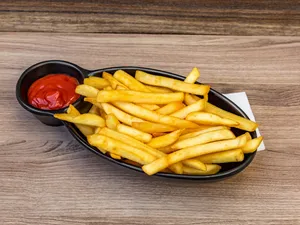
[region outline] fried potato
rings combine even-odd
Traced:
[[[79,124],[75,124],[76,126],[84,136],[90,135],[94,133],[94,129],[92,127],[84,125]],[[67,113],[70,115],[75,117],[80,115],[80,112],[71,104],[70,104],[67,110]]]
[[[156,133],[151,133],[152,137],[157,137],[165,135],[167,133],[159,132],[154,132]]]
[[[145,143],[149,142],[152,138],[152,135],[149,134],[141,131],[132,127],[126,125],[120,124],[118,124],[117,127],[117,131],[120,131],[118,132],[123,133],[128,135],[140,141]]]
[[[195,83],[200,76],[200,72],[199,72],[198,68],[194,67],[190,73],[189,74],[184,81],[184,82],[193,84],[194,83]]]
[[[102,90],[98,92],[97,99],[98,102],[114,102],[118,101],[125,102],[139,103],[158,104],[167,104],[171,102],[182,101],[183,101],[184,95],[182,92],[166,93],[151,93],[135,91],[127,90],[116,90],[108,91]]]
[[[187,128],[182,132],[182,136],[186,134],[196,132],[201,131],[205,129],[211,128],[212,127],[216,127],[212,125],[198,125],[198,128]]]
[[[237,122],[239,124],[235,125],[234,126],[234,127],[247,131],[254,131],[258,126],[258,124],[252,121],[242,117],[226,111],[208,102],[207,103],[205,110],[207,112],[212,113],[219,116],[223,118],[229,119]]]
[[[200,170],[205,171],[207,170],[206,165],[204,163],[197,159],[189,159],[185,160],[182,162],[184,166],[186,166],[196,169]]]
[[[156,110],[160,108],[158,105],[154,104],[148,104],[138,103],[140,104],[136,104],[142,107],[152,111]]]
[[[215,164],[223,163],[236,162],[240,162],[244,160],[244,154],[242,150],[240,149],[232,149],[234,150],[223,151],[200,156],[195,159],[197,159],[204,163],[217,163]]]
[[[242,135],[234,139],[230,140],[219,141],[201,145],[198,145],[176,151],[164,157],[160,158],[149,164],[145,165],[142,167],[143,171],[149,175],[152,175],[166,168],[175,163],[188,159],[194,158],[199,156],[216,152],[224,151],[232,149],[241,148],[246,144],[247,139],[245,135]]]
[[[75,90],[76,93],[81,95],[84,96],[93,98],[97,97],[97,95],[99,91],[99,90],[91,86],[83,84],[79,85],[78,85]]]
[[[202,98],[196,99],[194,98],[192,94],[186,93],[185,92],[184,102],[186,105],[190,105],[195,103],[201,99]]]
[[[121,156],[118,155],[113,153],[110,153],[110,156],[115,159],[120,160],[122,159]]]
[[[132,103],[122,102],[115,102],[112,104],[124,111],[140,118],[143,119],[153,122],[158,122],[156,123],[164,124],[177,127],[180,128],[196,128],[199,126],[198,125],[190,121],[180,119],[166,115],[162,115],[158,113],[148,110],[142,107],[136,105]]]
[[[97,106],[93,105],[92,106],[89,111],[89,113],[99,115],[100,113],[98,109],[99,109]]]
[[[202,99],[198,101],[177,111],[169,115],[175,117],[182,119],[186,118],[187,115],[193,112],[202,111],[204,109],[205,105],[205,101]]]
[[[152,75],[144,72],[140,71],[137,70],[135,76],[136,79],[143,83],[151,85],[165,87],[182,92],[193,93],[193,94],[204,95],[208,93],[211,86],[207,85],[193,84],[185,83],[185,82],[170,78],[159,76]]]
[[[221,168],[221,166],[214,164],[206,164],[206,171],[199,170],[185,166],[183,168],[183,173],[189,175],[211,175],[215,174],[219,172]]]
[[[214,114],[205,112],[192,112],[185,118],[189,121],[192,121],[198,123],[198,124],[211,125],[218,125],[233,126],[237,126],[238,124],[238,122],[228,119],[223,118]]]
[[[242,149],[245,154],[250,153],[251,153],[257,150],[257,149],[261,143],[263,139],[263,138],[261,135],[260,137],[252,139],[253,140],[248,140],[246,144]]]
[[[165,154],[156,149],[152,148],[149,146],[137,140],[132,137],[125,134],[121,133],[117,131],[112,130],[108,128],[102,128],[99,132],[99,134],[101,134],[120,141],[127,144],[140,149],[152,155],[157,158],[160,158],[165,156]],[[178,163],[171,165],[169,168],[174,172],[178,174],[182,174],[182,163]]]
[[[110,84],[110,86],[114,89],[118,88],[116,87],[118,86],[122,87],[124,89],[128,89],[128,87],[127,87],[120,82],[116,79],[110,74],[106,72],[103,72],[102,75],[103,78],[107,80]]]
[[[133,122],[141,122],[145,121],[141,119],[130,115],[128,113],[124,112],[121,110],[108,103],[101,103],[101,105],[106,113],[107,114],[114,114],[119,121],[121,121],[121,122],[131,126]]]
[[[158,149],[158,150],[166,154],[168,154],[172,152],[177,151],[171,148],[172,145],[170,145],[165,147],[159,148]]]
[[[94,87],[97,89],[102,89],[110,85],[110,83],[106,80],[102,78],[98,77],[90,76],[92,77],[86,78],[84,80],[84,84],[87,85]]]
[[[113,130],[117,130],[117,126],[121,124],[120,123],[114,114],[107,114],[106,119],[106,126],[111,129]]]
[[[68,114],[63,113],[61,114],[54,114],[54,117],[61,120],[67,121],[72,123],[85,125],[97,127],[104,127],[105,125],[105,120],[101,117],[97,115],[88,113],[83,114],[76,116],[75,117]]]
[[[168,146],[175,142],[179,137],[181,133],[184,130],[180,129],[172,132],[165,135],[154,138],[149,142],[147,143],[150,147],[155,148],[160,148]]]
[[[103,90],[108,90],[106,91],[111,90],[112,90],[114,89],[110,86],[106,86],[108,87],[103,88]],[[119,87],[118,85],[117,87]]]
[[[178,129],[175,127],[163,124],[147,122],[134,122],[132,123],[132,127],[133,127],[144,132],[149,133],[166,132],[176,131],[174,130]]]
[[[162,107],[156,110],[157,113],[164,115],[168,115],[177,111],[185,107],[185,105],[181,102],[172,102],[170,103],[169,103]]]
[[[103,135],[98,134],[94,134],[87,137],[89,144],[98,148],[103,149],[109,152],[131,160],[143,165],[151,162],[155,160],[156,159],[153,155],[149,154],[144,151],[127,144]]]
[[[216,141],[231,139],[233,139],[236,137],[235,136],[232,131],[231,131],[227,129],[222,129],[224,130],[218,130],[205,133],[201,134],[197,136],[179,141],[172,145],[171,148],[177,150],[175,149],[180,149],[190,147],[197,145],[204,144]]]
[[[185,134],[181,135],[178,140],[179,141],[185,140],[186,139],[195,137],[201,134],[202,134],[213,131],[225,129],[230,129],[226,126],[212,126],[214,127],[203,128],[205,129],[200,128],[199,130]]]
[[[124,71],[123,70],[119,70],[114,73],[113,77],[123,84],[131,90],[142,92],[151,92],[151,90],[149,89],[143,84],[130,75]]]
[[[158,87],[149,85],[143,85],[146,87],[152,92],[157,93],[171,93],[174,92],[170,89],[162,87]]]

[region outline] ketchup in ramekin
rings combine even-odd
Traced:
[[[73,103],[81,96],[77,94],[76,95],[75,90],[78,82],[75,78],[70,76],[66,74],[49,74],[37,80],[31,85],[27,94],[29,104],[37,108],[45,110],[56,110],[64,108]]]

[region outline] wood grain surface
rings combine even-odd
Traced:
[[[299,0],[251,0],[235,1],[209,0],[188,0],[184,1],[178,0],[153,0],[149,1],[129,0],[107,0],[103,1],[87,0],[12,0],[0,0],[0,31],[78,32],[101,33],[141,33],[164,34],[185,34],[256,35],[300,35],[300,7]]]
[[[300,224],[300,181],[299,177],[300,161],[299,147],[300,143],[300,37],[247,37],[152,35],[59,34],[47,33],[0,33],[0,203],[0,220],[2,225],[31,225],[86,224],[90,225],[103,224],[134,224],[138,225],[167,224],[222,224],[226,225],[289,224]],[[201,71],[201,81],[224,93],[246,91],[266,144],[267,150],[258,153],[254,161],[243,173],[221,182],[202,184],[196,182],[150,177],[113,165],[84,149],[69,135],[64,127],[49,127],[42,124],[29,113],[19,106],[15,98],[15,85],[21,73],[32,64],[48,59],[61,59],[73,62],[85,68],[92,69],[114,66],[130,65],[150,67],[185,75],[196,65]]]

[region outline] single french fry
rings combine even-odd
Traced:
[[[94,87],[84,84],[80,84],[82,85],[78,85],[75,90],[76,93],[84,96],[93,98],[97,97],[97,95],[99,91],[99,90]]]
[[[110,156],[115,159],[120,160],[122,159],[122,157],[116,154],[112,153],[110,153]]]
[[[152,148],[149,146],[137,140],[132,137],[122,133],[110,129],[105,127],[100,130],[98,134],[101,134],[120,141],[127,144],[139,149],[140,149],[152,155],[157,158],[160,158],[165,156],[165,154],[156,149]],[[174,172],[178,174],[182,174],[182,163],[178,163],[171,165],[169,168]]]
[[[114,89],[110,86],[106,86],[108,87],[103,88],[103,90],[108,90],[106,91],[112,90]],[[118,87],[118,86],[117,85],[117,87]]]
[[[130,75],[124,71],[123,70],[119,70],[114,73],[113,77],[123,84],[131,90],[143,92],[151,92],[151,90],[149,89],[143,84]]]
[[[207,112],[212,113],[219,116],[223,118],[229,119],[237,122],[239,124],[234,126],[235,127],[243,130],[250,131],[254,131],[258,126],[258,124],[252,121],[240,116],[234,114],[226,111],[208,102],[207,102],[205,110]]]
[[[158,148],[158,150],[166,154],[173,153],[171,152],[177,151],[171,148],[172,145],[170,145],[162,148]]]
[[[108,91],[102,90],[98,92],[97,99],[98,102],[113,102],[118,101],[125,102],[153,104],[167,104],[171,102],[182,101],[183,101],[184,95],[182,92],[166,93],[151,93],[135,91],[127,90],[116,90]]]
[[[79,129],[82,134],[86,136],[89,135],[93,134],[94,133],[94,129],[91,127],[86,125],[76,124],[75,124],[78,129]],[[70,104],[67,110],[67,113],[70,115],[75,117],[80,115],[80,112],[71,104]]]
[[[197,100],[194,98],[192,94],[186,93],[185,92],[184,102],[186,105],[190,105],[195,103],[199,100],[202,98],[200,98]]]
[[[205,133],[201,134],[197,136],[179,141],[178,141],[170,147],[176,150],[177,149],[181,149],[194,146],[197,145],[204,144],[216,141],[232,139],[236,138],[235,137],[235,136],[232,131],[231,131],[227,129],[222,129],[224,130],[218,130]]]
[[[226,129],[230,129],[226,126],[212,126],[214,127],[209,127],[205,129],[204,127],[204,129],[200,129],[196,131],[181,135],[178,140],[179,141],[180,141],[191,138],[198,136],[198,135],[213,131]]]
[[[157,93],[171,93],[174,92],[170,89],[162,87],[158,87],[149,85],[143,85],[146,87],[152,92]]]
[[[121,121],[121,122],[131,126],[133,122],[143,122],[145,121],[141,119],[130,115],[128,113],[124,112],[121,110],[108,103],[101,103],[101,105],[106,113],[107,114],[114,114],[119,121]]]
[[[208,125],[197,125],[200,127],[196,128],[189,128],[185,129],[182,133],[182,136],[186,134],[200,131],[213,127],[214,127],[216,126]]]
[[[260,137],[252,139],[253,140],[248,140],[246,144],[242,149],[245,154],[250,153],[251,153],[257,150],[257,149],[261,143],[263,139],[263,138],[261,135]]]
[[[148,110],[140,106],[138,106],[132,103],[122,102],[113,102],[113,105],[124,111],[142,119],[144,119],[152,122],[156,122],[162,124],[166,124],[172,126],[174,126],[180,128],[196,128],[199,126],[198,125],[190,121],[188,121],[180,119],[166,115],[162,115],[158,113]]]
[[[122,87],[124,89],[128,89],[128,87],[127,87],[120,82],[116,79],[110,74],[106,72],[103,72],[102,75],[103,78],[107,80],[110,84],[110,86],[114,89],[118,88],[116,87],[118,86]]]
[[[157,137],[165,135],[167,133],[161,132],[156,132],[151,134],[153,138],[154,137]]]
[[[145,173],[149,175],[152,175],[166,168],[175,163],[188,159],[194,158],[199,156],[216,152],[224,151],[243,147],[246,143],[247,139],[245,135],[242,135],[234,139],[230,140],[219,141],[201,145],[198,145],[176,151],[164,157],[160,158],[149,164],[143,166],[142,168]]]
[[[117,130],[117,126],[121,124],[120,123],[114,114],[110,113],[112,114],[108,114],[106,117],[106,126],[111,129],[113,130]]]
[[[72,123],[85,125],[97,127],[104,127],[105,125],[105,120],[101,117],[97,115],[88,113],[82,114],[78,116],[75,117],[65,113],[61,113],[63,114],[54,114],[54,117],[61,120],[67,121]]]
[[[238,124],[238,122],[228,119],[226,119],[214,114],[205,112],[192,112],[185,118],[189,121],[192,121],[196,123],[207,125],[218,125],[233,126],[237,126]]]
[[[199,71],[195,66],[189,74],[184,81],[184,82],[193,84],[194,83],[195,83],[200,76],[200,72]]]
[[[102,78],[98,77],[90,76],[92,77],[86,78],[84,80],[84,84],[94,87],[99,90],[104,88],[110,85],[110,83],[106,80]]]
[[[150,147],[155,148],[162,148],[170,145],[176,141],[179,137],[181,133],[184,130],[178,130],[174,131],[165,135],[154,138],[149,142],[147,143]]]
[[[206,165],[204,163],[197,159],[189,159],[185,160],[182,162],[184,166],[186,166],[196,169],[200,170],[205,171],[207,170]]]
[[[118,132],[123,133],[128,135],[140,141],[145,143],[149,142],[152,138],[152,135],[149,134],[141,131],[132,127],[126,125],[120,124],[118,124],[117,127],[117,131],[120,131]]]
[[[132,127],[133,127],[144,132],[149,133],[165,132],[169,132],[177,130],[178,128],[171,126],[163,124],[148,122],[134,122],[132,123]]]
[[[127,144],[103,135],[98,134],[94,134],[87,137],[89,144],[98,148],[103,149],[109,152],[131,160],[143,165],[151,162],[155,160],[156,159],[153,155],[149,154],[144,151]]]
[[[223,163],[236,162],[240,162],[244,160],[244,154],[242,150],[240,149],[232,149],[234,150],[223,151],[200,156],[195,159],[199,160],[204,163],[217,163],[215,164]]]
[[[186,118],[187,115],[193,112],[202,111],[204,109],[205,105],[205,101],[202,99],[200,99],[200,100],[194,103],[179,110],[169,115],[175,117],[182,119]]]
[[[162,107],[156,110],[157,113],[164,115],[168,115],[181,109],[185,107],[185,105],[181,102],[171,102]]]
[[[211,175],[215,174],[219,172],[221,168],[222,167],[216,164],[206,164],[206,171],[198,170],[190,167],[184,166],[183,169],[183,173],[189,175]]]
[[[89,113],[99,115],[100,113],[98,109],[99,109],[97,106],[93,105],[92,106],[89,111]]]
[[[136,79],[143,83],[151,85],[165,87],[182,92],[193,93],[193,94],[204,95],[208,93],[210,88],[210,86],[208,85],[194,84],[185,83],[185,82],[170,78],[159,76],[152,75],[141,71],[137,70],[135,76]]]
[[[136,104],[138,105],[149,110],[153,110],[152,111],[156,110],[160,108],[158,105],[154,104],[150,104],[138,103],[140,104]]]

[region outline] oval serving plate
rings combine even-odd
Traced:
[[[25,71],[18,82],[16,91],[18,100],[23,107],[29,111],[30,107],[20,95],[20,90],[17,89],[21,87],[21,78],[25,78],[25,72],[40,65],[51,64],[55,63],[64,65],[64,66],[69,64],[76,67],[85,77],[94,76],[101,77],[103,72],[113,73],[118,70],[123,70],[132,76],[134,76],[136,70],[140,70],[155,75],[163,76],[180,80],[184,80],[185,77],[172,73],[164,71],[149,68],[129,66],[105,68],[93,71],[89,71],[74,64],[58,60],[52,60],[39,63],[34,65]],[[152,176],[157,176],[170,178],[185,179],[196,180],[204,182],[209,181],[216,181],[228,178],[242,171],[251,163],[255,156],[256,152],[245,154],[244,161],[240,162],[222,164],[222,169],[217,174],[211,175],[186,175],[166,173],[160,172]],[[113,163],[133,170],[142,173],[144,173],[141,168],[112,158],[109,156],[102,153],[96,148],[89,145],[85,136],[78,130],[74,124],[68,122],[62,121],[62,124],[64,124],[73,137],[82,145],[92,152]],[[210,89],[209,96],[209,102],[225,110],[248,119],[248,117],[239,107],[230,100],[218,92],[213,89]],[[82,97],[80,101],[76,106],[81,113],[87,112],[92,105],[89,103],[83,102]],[[232,131],[238,136],[246,132],[232,127]],[[253,138],[257,137],[256,132],[251,132],[252,139]],[[47,114],[49,117],[49,110]],[[82,83],[81,79],[79,83]],[[66,111],[67,109],[62,110]]]

